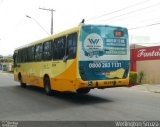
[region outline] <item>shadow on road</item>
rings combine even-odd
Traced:
[[[96,96],[93,94],[92,93],[92,92],[88,94],[78,94],[75,92],[55,92],[53,96],[49,96],[45,95],[44,89],[42,88],[37,87],[33,86],[27,86],[26,88],[22,88],[19,86],[14,86],[18,89],[22,91],[25,90],[29,91],[28,92],[28,93],[25,92],[25,94],[33,94],[32,96],[35,96],[33,95],[37,96],[37,94],[40,94],[42,98],[43,97],[47,97],[49,100],[49,98],[54,100],[55,99],[61,100],[74,103],[75,104],[85,104],[83,105],[98,103],[105,103],[112,102],[112,100],[98,96]]]

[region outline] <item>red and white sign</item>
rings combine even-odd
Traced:
[[[131,55],[132,60],[137,60],[135,61],[140,60],[154,60],[159,59],[160,61],[160,46],[155,46],[153,47],[149,47],[136,49],[132,49],[131,53],[132,57]]]

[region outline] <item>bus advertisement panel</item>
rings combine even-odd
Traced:
[[[101,80],[124,79],[128,77],[130,57],[129,50],[128,36],[128,32],[126,28],[119,27],[115,27],[104,25],[106,26],[99,25],[93,26],[95,25],[85,25],[81,27],[80,36],[80,46],[79,65],[79,69],[80,75],[83,80]]]

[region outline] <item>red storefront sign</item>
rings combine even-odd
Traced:
[[[131,49],[131,69],[132,71],[136,71],[136,61],[152,60],[157,60],[159,59],[160,61],[160,46],[155,46],[153,47],[148,47],[135,49]]]
[[[155,46],[153,47],[148,47],[144,48],[132,49],[131,52],[131,60],[139,61],[146,60],[153,60],[160,59],[160,46]]]

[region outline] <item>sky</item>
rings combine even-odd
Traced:
[[[160,44],[160,0],[0,0],[0,55],[6,55],[13,54],[15,48],[19,47],[37,40],[47,37],[50,32],[51,22],[51,15],[50,11],[40,10],[39,7],[44,8],[48,8],[56,10],[53,15],[53,30],[54,34],[70,28],[78,25],[84,18],[86,24],[103,24],[119,26],[127,27],[129,29],[130,45],[135,43],[140,44],[150,44],[148,45]],[[31,19],[26,17],[26,15],[32,17]],[[45,31],[41,28],[42,26],[45,30]],[[37,24],[40,23],[41,27]]]

